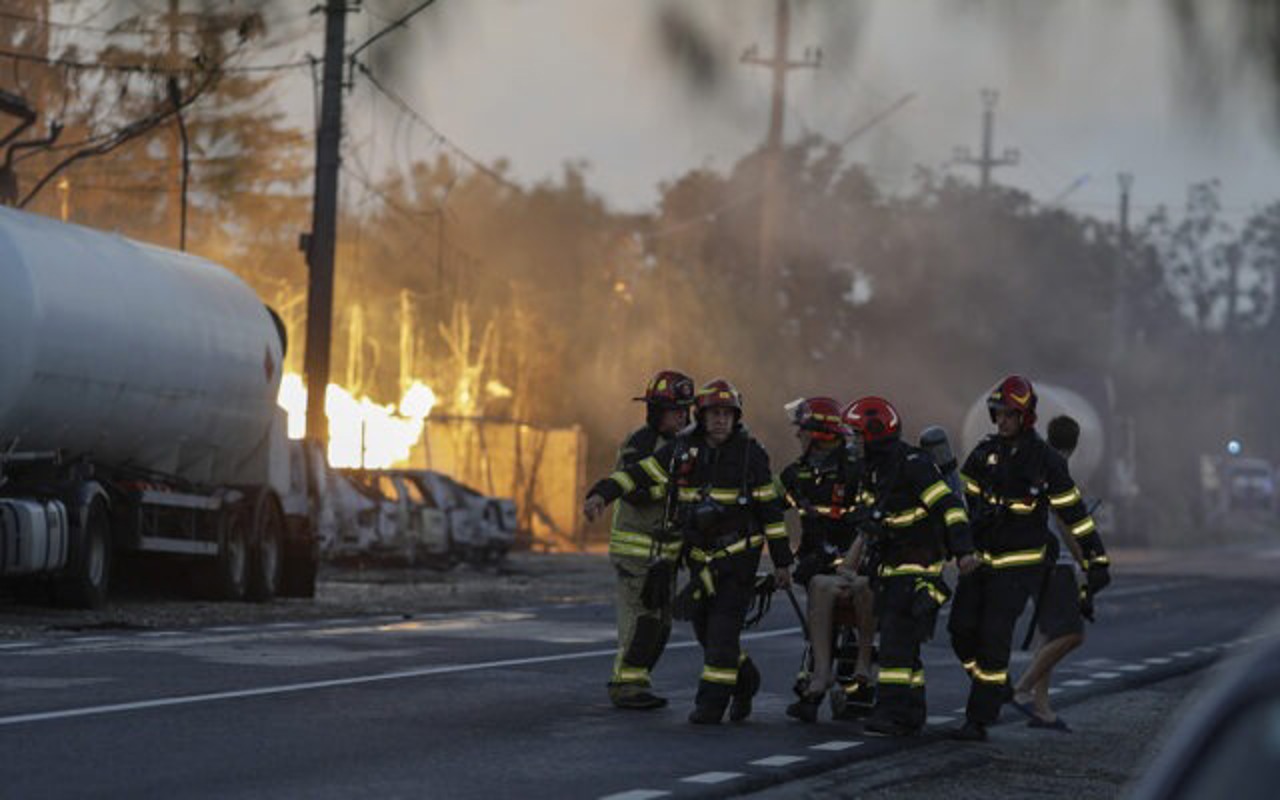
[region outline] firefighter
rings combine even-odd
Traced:
[[[742,424],[741,394],[727,381],[718,378],[699,389],[695,398],[696,426],[650,456],[594,484],[583,506],[589,520],[600,514],[605,505],[629,491],[663,487],[674,493],[674,515],[684,540],[684,560],[691,577],[676,604],[685,608],[704,652],[704,664],[690,721],[696,724],[719,724],[727,708],[731,721],[745,720],[752,712],[752,699],[760,686],[760,673],[740,646],[741,629],[756,591],[756,570],[766,543],[775,566],[773,580],[779,588],[789,587],[791,557],[783,516],[783,507],[771,475],[767,453]]]
[[[1048,511],[1053,510],[1079,546],[1090,592],[1100,590],[1110,582],[1107,558],[1095,525],[1070,474],[1064,457],[1046,444],[1035,431],[1037,397],[1030,380],[1013,374],[997,385],[988,398],[988,410],[998,432],[985,438],[966,460],[960,474],[974,519],[975,538],[983,567],[960,580],[949,624],[953,649],[971,677],[965,723],[951,735],[963,741],[986,741],[988,726],[997,720],[1001,705],[1012,698],[1007,673],[1015,624],[1030,598],[1039,592],[1045,568],[1055,560],[1053,537],[1047,526]]]
[[[649,710],[664,707],[668,700],[651,692],[651,673],[666,645],[672,627],[671,606],[676,580],[675,564],[681,548],[678,532],[669,530],[665,517],[665,487],[656,485],[645,489],[633,488],[620,497],[612,518],[609,552],[617,577],[616,609],[618,650],[608,688],[611,703],[619,709]],[[620,448],[615,469],[620,472],[648,457],[689,423],[689,407],[693,404],[694,386],[692,379],[679,371],[663,370],[651,379],[642,397],[632,398],[646,404],[645,425],[631,433]]]
[[[844,423],[863,437],[865,465],[859,500],[869,511],[869,521],[863,527],[875,552],[876,615],[880,629],[878,691],[875,709],[864,725],[865,732],[888,736],[915,736],[926,722],[925,678],[920,653],[921,644],[931,638],[938,613],[950,594],[941,576],[946,559],[953,556],[962,575],[978,568],[964,503],[949,487],[928,453],[901,440],[901,417],[891,403],[880,397],[865,397],[850,404],[843,413]]]
[[[839,402],[827,396],[796,400],[786,406],[803,453],[779,474],[779,483],[788,506],[797,509],[801,524],[801,539],[795,554],[796,568],[792,579],[806,588],[808,629],[813,673],[802,672],[795,687],[800,698],[787,709],[788,715],[806,722],[815,722],[825,691],[831,688],[833,716],[839,720],[869,709],[875,696],[871,681],[871,656],[875,625],[872,611],[873,599],[867,575],[858,575],[854,568],[860,561],[861,543],[854,549],[855,531],[848,507],[859,483],[860,453],[846,441]],[[837,604],[852,602],[857,625],[857,655],[851,677],[832,688],[833,651],[837,636],[835,621]]]

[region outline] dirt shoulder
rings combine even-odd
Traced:
[[[104,608],[91,611],[53,608],[11,598],[0,599],[0,639],[32,638],[58,632],[122,629],[164,629],[344,617],[371,614],[413,614],[466,609],[495,609],[551,603],[610,602],[613,596],[613,572],[606,556],[590,554],[547,554],[523,552],[511,554],[503,564],[481,568],[463,565],[446,572],[421,568],[323,567],[314,599],[279,599],[266,603],[224,602],[193,600],[180,588],[134,587],[118,593]]]

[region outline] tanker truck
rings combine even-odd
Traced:
[[[27,213],[0,207],[0,584],[48,589],[59,604],[77,607],[101,606],[122,558],[171,571],[205,593],[219,598],[265,600],[279,594],[312,595],[318,551],[309,521],[309,489],[319,453],[287,438],[287,420],[277,401],[286,342],[282,322],[239,277],[208,260]]]
[[[1063,413],[1075,418],[1081,429],[1079,444],[1070,461],[1071,474],[1086,494],[1104,501],[1100,509],[1100,522],[1107,531],[1109,541],[1140,543],[1141,537],[1134,501],[1138,493],[1134,467],[1135,457],[1132,424],[1107,410],[1114,405],[1109,384],[1101,380],[1094,385],[1082,380],[1076,389],[1032,378],[1038,398],[1037,427],[1043,437],[1048,420]],[[964,453],[958,454],[961,460],[986,436],[994,432],[987,405],[988,394],[984,393],[969,407],[964,419],[961,438]]]

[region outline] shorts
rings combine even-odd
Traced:
[[[1066,565],[1054,565],[1051,569],[1045,586],[1038,617],[1038,630],[1048,641],[1072,634],[1079,634],[1084,632],[1084,622],[1080,609],[1079,585],[1076,578],[1074,566]]]

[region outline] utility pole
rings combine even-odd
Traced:
[[[1133,183],[1133,175],[1129,173],[1119,173],[1117,177],[1120,192],[1119,199],[1119,260],[1115,267],[1113,291],[1113,336],[1112,351],[1113,363],[1117,365],[1123,360],[1128,338],[1128,274],[1130,258],[1130,232],[1129,228],[1130,196]]]
[[[981,94],[983,106],[981,138],[982,155],[975,159],[967,147],[962,146],[955,148],[953,157],[956,162],[962,165],[978,167],[980,175],[980,186],[985,191],[990,187],[991,171],[997,167],[1018,165],[1021,156],[1017,149],[1006,148],[1000,157],[993,156],[994,120],[994,112],[998,97],[998,92],[992,89],[982,89]]]
[[[761,57],[755,44],[746,49],[740,59],[742,63],[769,68],[772,73],[772,91],[770,121],[765,147],[765,153],[757,288],[763,297],[771,296],[773,279],[777,272],[777,233],[779,212],[785,205],[785,188],[780,178],[785,109],[786,77],[791,70],[807,68],[815,69],[821,65],[822,53],[820,48],[807,48],[803,59],[795,61],[789,59],[790,17],[790,0],[776,0],[775,38],[773,56]]]
[[[306,347],[304,369],[308,400],[306,420],[306,437],[327,452],[328,430],[325,408],[325,397],[330,374],[330,353],[333,306],[334,269],[342,115],[342,102],[346,15],[349,11],[347,0],[326,0],[324,10],[326,18],[320,122],[317,134],[312,230],[302,237],[302,247],[306,253],[309,275]]]

